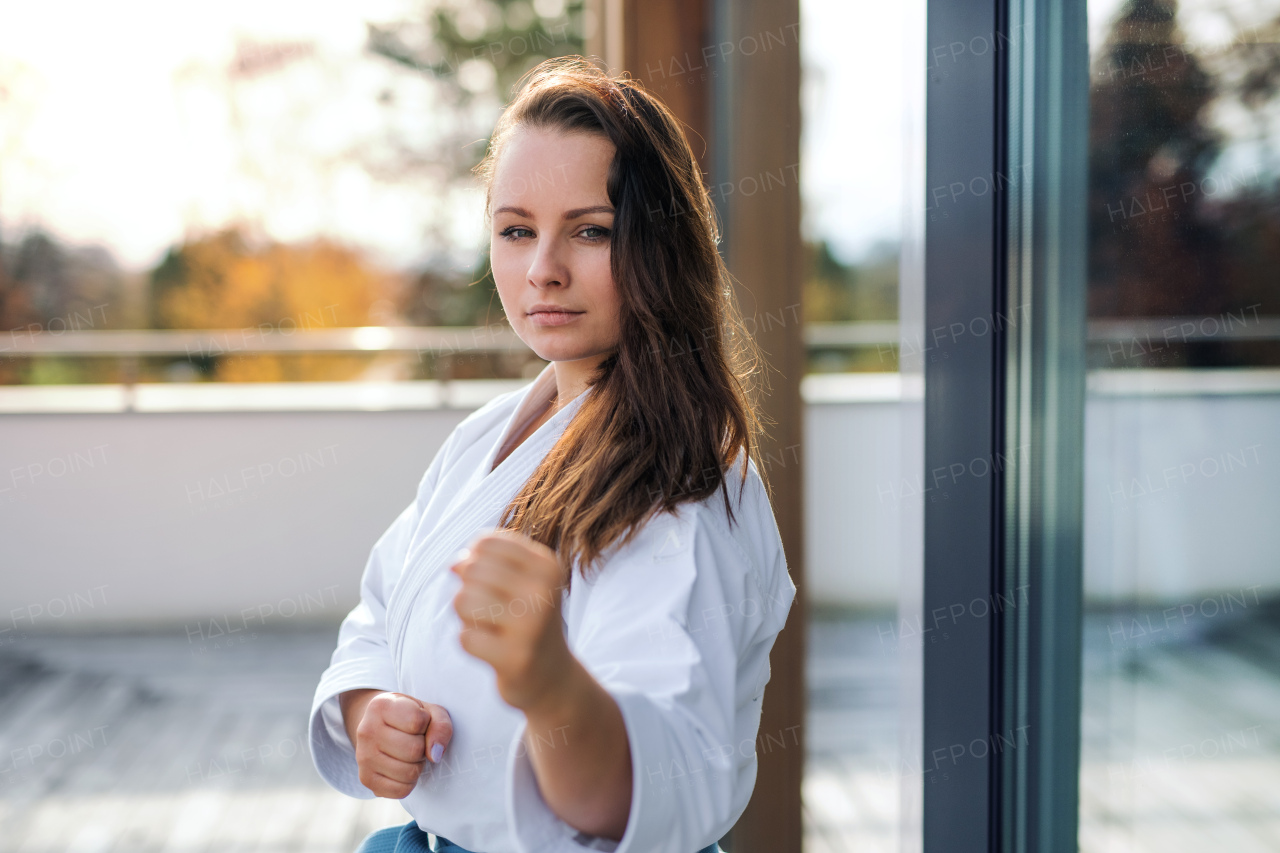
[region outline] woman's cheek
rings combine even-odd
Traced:
[[[508,307],[508,301],[518,288],[522,278],[518,260],[514,260],[508,256],[495,253],[491,256],[491,267],[499,297],[503,301],[504,309]]]

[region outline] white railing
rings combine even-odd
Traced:
[[[12,330],[6,335],[0,333],[0,354],[12,356],[58,355],[63,356],[155,356],[210,357],[230,354],[396,352],[430,353],[437,354],[528,351],[526,346],[506,324],[477,327],[396,327],[388,326],[297,329],[288,332],[271,325],[217,330],[82,330],[61,332]]]
[[[285,408],[408,408],[469,406],[477,393],[471,385],[453,379],[455,357],[491,353],[533,355],[506,322],[477,327],[414,327],[300,328],[287,331],[271,325],[219,330],[95,330],[48,331],[17,329],[0,334],[0,357],[110,357],[122,361],[122,381],[116,385],[74,386],[31,386],[27,393],[9,393],[0,402],[0,411],[137,411]],[[268,391],[260,383],[138,383],[138,360],[145,357],[171,357],[190,360],[228,356],[313,353],[353,354],[394,353],[432,359],[438,379],[430,383],[394,382],[297,383],[298,387]],[[1128,361],[1176,343],[1222,340],[1280,340],[1280,318],[1262,317],[1253,309],[1214,316],[1092,320],[1088,323],[1088,343],[1106,347],[1112,360]],[[806,323],[802,332],[808,350],[876,348],[882,356],[918,353],[972,331],[937,328],[920,334],[917,340],[902,338],[897,322]],[[1021,320],[1016,311],[1000,322],[1013,326]],[[763,324],[787,322],[784,316],[766,319]]]
[[[159,356],[206,357],[226,354],[392,352],[410,352],[418,355],[528,351],[506,322],[476,327],[424,327],[390,326],[281,329],[271,324],[221,330],[66,330],[16,329],[0,333],[0,356]],[[1280,339],[1280,317],[1260,317],[1255,310],[1211,316],[1089,320],[1088,341],[1097,344],[1141,342],[1152,345],[1191,341]],[[803,337],[808,348],[842,348],[916,345],[900,337],[897,321],[864,321],[837,323],[813,322],[804,324]],[[1021,320],[1015,312],[1001,322],[1014,327]],[[937,333],[946,336],[950,330],[939,329]]]

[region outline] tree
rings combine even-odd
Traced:
[[[856,264],[847,265],[834,256],[826,241],[805,244],[804,316],[807,322],[891,321],[897,319],[898,262],[899,248],[896,243],[879,243]]]
[[[358,251],[321,238],[295,246],[253,239],[237,229],[228,229],[172,248],[150,276],[152,325],[167,329],[236,329],[243,334],[194,357],[193,362],[204,372],[225,380],[264,381],[353,378],[368,361],[363,356],[237,356],[236,350],[263,335],[290,335],[299,329],[371,325],[399,286],[399,278],[372,265]]]
[[[1241,29],[1225,51],[1192,50],[1178,26],[1176,0],[1130,0],[1119,12],[1094,65],[1089,136],[1089,314],[1093,317],[1241,316],[1276,311],[1277,282],[1274,271],[1280,264],[1280,197],[1266,161],[1255,168],[1224,170],[1220,157],[1230,139],[1212,123],[1213,109],[1233,97],[1259,114],[1268,112],[1280,86],[1280,56],[1273,41],[1243,39]],[[1223,341],[1173,344],[1128,362],[1133,364],[1208,365],[1280,363],[1280,348],[1273,344]],[[1267,142],[1272,128],[1259,120],[1259,141]],[[1280,32],[1280,18],[1263,29]]]
[[[1089,300],[1090,316],[1162,316],[1203,313],[1217,301],[1222,257],[1220,239],[1201,214],[1204,193],[1179,194],[1179,186],[1200,186],[1221,149],[1221,137],[1204,120],[1205,109],[1216,96],[1214,81],[1186,47],[1176,21],[1176,3],[1171,0],[1130,0],[1114,23],[1094,72],[1091,96],[1089,217],[1090,235]]]
[[[584,52],[584,0],[465,0],[461,2],[426,0],[417,19],[368,26],[367,50],[413,71],[430,75],[448,84],[456,105],[463,108],[477,98],[508,99],[520,76],[547,58]]]
[[[578,0],[423,0],[414,16],[405,20],[368,24],[366,50],[411,73],[423,76],[436,83],[445,107],[434,114],[433,133],[429,140],[394,137],[356,154],[367,172],[389,181],[422,180],[441,201],[439,219],[429,227],[430,244],[446,246],[454,208],[451,202],[476,186],[472,171],[485,153],[493,125],[522,75],[547,58],[584,53],[586,2]],[[489,323],[496,297],[487,273],[487,258],[480,258],[469,278],[444,272],[456,265],[443,261],[427,265],[412,282],[406,297],[409,318],[428,318],[446,324]],[[402,109],[389,89],[381,97],[387,110]]]

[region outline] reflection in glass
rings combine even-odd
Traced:
[[[1280,182],[1280,4],[1096,0],[1089,4],[1091,36],[1089,259],[1090,368],[1085,441],[1085,596],[1080,843],[1081,851],[1266,851],[1280,849],[1280,530],[1280,462]]]
[[[923,160],[924,61],[924,3],[850,4],[841,0],[802,0],[803,120],[801,177],[805,247],[804,314],[809,357],[804,385],[806,457],[821,462],[805,467],[806,585],[810,603],[807,656],[808,702],[803,800],[805,853],[914,850],[920,847],[920,794],[925,774],[919,757],[921,638],[909,588],[920,572],[923,460],[921,384],[920,329],[922,208]]]

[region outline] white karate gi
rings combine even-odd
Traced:
[[[618,703],[625,721],[634,772],[629,822],[616,853],[694,853],[723,836],[745,809],[757,775],[756,742],[770,650],[795,596],[776,523],[759,474],[751,464],[742,501],[736,499],[741,466],[732,467],[729,482],[737,523],[730,529],[721,492],[654,517],[625,548],[612,547],[593,582],[576,575],[562,600],[568,643],[574,654]],[[478,853],[569,853],[610,848],[611,842],[582,835],[558,818],[543,801],[522,738],[525,716],[502,701],[490,665],[465,653],[458,640],[461,624],[451,605],[461,581],[447,569],[476,534],[496,528],[502,511],[553,445],[591,389],[560,410],[490,472],[499,451],[555,393],[554,370],[550,364],[529,386],[499,396],[467,417],[451,434],[422,478],[415,498],[374,545],[361,581],[361,601],[342,622],[336,651],[317,688],[310,718],[310,742],[317,771],[335,789],[361,799],[375,796],[361,783],[336,696],[363,687],[405,693],[448,709],[455,732],[438,766],[429,761],[415,788],[402,802],[419,827]],[[539,734],[536,749],[556,748],[573,735],[565,731]]]

